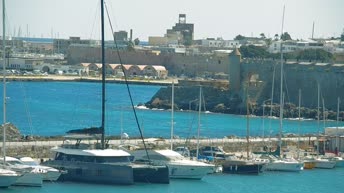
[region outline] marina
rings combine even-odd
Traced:
[[[70,88],[74,93],[76,89],[84,90],[82,87],[94,88],[87,93],[92,93],[96,96],[98,83],[54,82],[9,82],[8,86],[9,106],[18,106],[10,109],[8,117],[12,123],[17,124],[15,120],[22,118],[18,125],[25,125],[27,115],[23,109],[17,107],[25,105],[17,90],[23,89],[27,91],[30,114],[33,118],[31,130],[27,126],[19,127],[21,133],[33,137],[27,140],[23,139],[16,141],[8,141],[8,153],[16,153],[18,157],[21,152],[31,152],[33,157],[38,161],[42,158],[49,159],[50,147],[59,146],[64,142],[58,136],[63,136],[68,128],[80,128],[74,126],[74,120],[87,116],[97,117],[97,111],[93,111],[93,107],[87,97],[79,96],[78,105],[86,109],[76,112],[84,112],[80,113],[71,112],[62,116],[65,106],[74,106],[73,95],[67,94]],[[315,178],[320,180],[328,175],[338,175],[339,179],[343,174],[343,168],[337,167],[329,170],[319,169],[304,170],[296,173],[287,173],[275,171],[263,171],[259,176],[227,174],[208,174],[199,181],[194,181],[178,179],[171,179],[169,185],[146,184],[138,182],[131,186],[135,187],[135,191],[149,191],[153,186],[164,192],[188,192],[193,191],[206,192],[217,187],[217,192],[237,192],[241,192],[250,189],[240,181],[249,181],[253,184],[267,180],[275,180],[277,176],[286,182],[293,180],[303,182],[303,186],[295,187],[295,192],[308,192],[304,189],[320,192],[321,188],[315,188],[314,182]],[[202,113],[201,130],[201,136],[209,135],[214,137],[200,138],[200,146],[217,145],[228,149],[246,151],[245,145],[241,147],[246,141],[246,116],[209,113]],[[150,147],[169,148],[170,144],[169,133],[171,111],[165,110],[137,109],[140,118],[148,118],[143,120],[145,138]],[[114,102],[110,96],[108,102],[114,106],[118,105],[123,108],[109,108],[115,112],[109,122],[109,135],[118,137],[108,141],[113,146],[119,146],[123,144],[142,145],[141,139],[135,139],[135,130],[126,129],[132,127],[129,123],[130,109],[124,95],[122,99],[118,96]],[[115,189],[119,192],[130,192],[130,188],[114,185],[90,185],[71,182],[44,182],[41,188],[17,187],[9,187],[5,192],[52,192],[62,191],[67,192],[77,189],[88,187],[84,192],[91,192],[97,190],[101,190],[105,192]],[[196,126],[187,133],[181,124],[190,125],[190,121],[198,112],[175,111],[175,133],[180,137],[174,139],[175,147],[183,146],[188,135],[196,135]],[[278,141],[277,136],[262,138],[262,117],[250,117],[251,133],[257,133],[249,139],[253,148],[269,141],[277,145]],[[314,135],[299,137],[282,137],[283,144],[296,145],[298,140],[303,144],[314,143],[316,139],[317,120],[302,121],[301,130],[306,126],[313,129]],[[144,93],[145,98],[133,96],[138,103],[149,99],[159,87],[155,86],[132,85],[134,93]],[[64,118],[70,116],[64,123],[53,121],[49,124],[49,130],[44,130],[36,119],[45,111],[44,116],[46,120]],[[221,129],[222,125],[230,126],[232,122],[242,124],[243,129],[236,131],[236,137],[228,137],[232,132],[231,128]],[[298,125],[298,120],[286,120],[284,127],[288,133],[297,130],[293,127]],[[160,128],[160,133],[148,120],[153,121],[157,119],[166,120],[164,127]],[[265,187],[272,192],[284,185],[279,183]],[[118,89],[123,89],[124,85],[118,84],[110,84],[107,90]],[[278,126],[277,120],[265,118],[265,124],[272,122],[274,129]],[[334,190],[343,188],[340,182],[332,181]],[[198,139],[189,139],[189,144],[195,148]],[[126,132],[129,138],[119,139],[121,132]],[[122,114],[122,126],[110,124],[112,122],[119,122]],[[39,94],[43,100],[39,103],[34,99]],[[325,123],[335,127],[335,121]],[[263,189],[255,188],[253,192],[261,192]],[[211,125],[217,130],[207,128],[206,125]],[[66,87],[66,92],[58,92]],[[55,113],[51,110],[50,106],[54,107]],[[39,137],[38,133],[46,133]],[[49,136],[57,136],[51,140]],[[284,184],[286,193],[288,186]],[[37,86],[44,89],[37,90]],[[72,116],[78,117],[71,120]],[[15,114],[23,116],[12,116]],[[97,142],[92,140],[91,144]],[[67,100],[57,100],[63,98]],[[65,123],[65,127],[60,126]],[[48,86],[45,90],[44,85]]]
[[[178,22],[162,36],[148,36],[148,42],[142,42],[130,32],[112,28],[117,25],[118,10],[114,11],[112,2],[102,0],[92,7],[97,10],[89,40],[74,36],[60,38],[51,28],[51,38],[30,38],[28,23],[26,37],[22,36],[20,25],[18,33],[6,29],[11,21],[6,17],[21,15],[19,10],[7,11],[6,0],[2,0],[2,67],[3,83],[0,87],[3,93],[1,136],[2,140],[0,162],[0,191],[7,193],[62,193],[120,192],[215,193],[266,193],[284,192],[303,193],[343,192],[344,186],[341,180],[344,175],[344,124],[341,98],[343,98],[342,80],[344,55],[344,32],[338,37],[314,38],[314,20],[311,39],[292,39],[284,28],[285,4],[283,10],[281,34],[276,33],[274,38],[261,33],[259,37],[238,34],[233,40],[226,40],[221,37],[194,39],[195,32],[194,23],[186,22],[186,13],[179,13]],[[85,3],[79,5],[82,21],[89,21],[83,15]],[[62,6],[67,16],[67,6],[61,1],[55,7]],[[63,15],[59,13],[60,18],[51,24],[56,28]],[[41,5],[31,1],[33,11]],[[179,6],[177,1],[167,7]],[[127,23],[135,26],[136,19]],[[144,25],[149,26],[150,20],[145,20]],[[242,13],[240,21],[246,24]],[[160,18],[155,15],[156,25]],[[271,19],[271,26],[277,26]],[[65,21],[74,19],[76,14]],[[147,16],[152,11],[147,8]],[[135,35],[143,33],[135,30]],[[250,6],[245,5],[249,13]],[[45,20],[41,16],[42,26]]]

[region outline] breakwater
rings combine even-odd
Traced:
[[[55,146],[60,146],[63,142],[63,140],[47,140],[33,141],[17,141],[7,142],[6,145],[7,156],[20,157],[27,156],[37,158],[47,158],[51,157],[51,153],[50,149]],[[220,146],[227,152],[242,152],[246,151],[247,139],[245,138],[214,138],[210,139],[199,139],[200,146]],[[268,145],[276,148],[278,142],[278,138],[257,138],[250,138],[250,149],[253,151],[261,151],[264,147]],[[316,141],[316,137],[289,137],[285,138],[282,138],[283,145],[288,146],[296,146],[299,139],[302,148],[313,146],[315,141]],[[169,148],[171,143],[170,139],[149,138],[144,140],[148,148],[167,149]],[[138,139],[127,139],[122,141],[118,139],[119,140],[110,140],[109,143],[111,147],[115,148],[122,144],[125,145],[133,145],[138,147],[143,148],[142,140]],[[187,140],[183,139],[173,139],[174,147],[183,146],[187,146],[191,149],[195,149],[197,144],[197,139],[191,139]],[[84,143],[94,144],[97,140],[90,140],[88,141],[84,141]],[[2,143],[0,146],[2,151]]]

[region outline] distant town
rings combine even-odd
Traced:
[[[289,90],[291,95],[290,102],[297,104],[297,89],[304,89],[304,97],[308,98],[305,105],[314,109],[316,102],[316,90],[317,84],[321,85],[323,96],[329,101],[326,106],[335,110],[337,97],[344,97],[343,81],[344,65],[344,30],[340,37],[316,38],[313,33],[308,40],[298,39],[287,32],[276,34],[272,37],[266,37],[263,32],[257,37],[246,37],[239,34],[232,40],[225,40],[219,37],[211,37],[203,39],[194,39],[194,23],[187,23],[186,14],[179,14],[177,23],[160,36],[150,36],[147,42],[143,42],[133,36],[135,29],[114,32],[114,40],[105,42],[106,50],[107,78],[123,78],[125,73],[129,79],[142,80],[164,80],[172,77],[179,80],[188,80],[204,81],[227,81],[226,89],[239,98],[244,99],[244,90],[249,81],[251,100],[261,103],[271,98],[271,90],[273,78],[277,78],[275,86],[279,84],[278,76],[274,74],[280,63],[281,53],[286,66],[285,72]],[[17,35],[6,37],[6,74],[13,76],[46,76],[53,75],[58,76],[99,77],[101,67],[101,52],[99,40],[82,39],[78,37],[72,37],[65,39],[23,37],[20,30]],[[278,98],[279,91],[277,90],[274,98]],[[0,61],[3,65],[4,58]]]

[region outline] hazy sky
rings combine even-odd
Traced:
[[[286,8],[284,28],[294,38],[305,39],[311,37],[313,20],[315,24],[315,37],[324,37],[339,36],[344,30],[344,0],[213,0],[209,1],[199,0],[106,0],[107,5],[115,31],[134,29],[133,36],[143,40],[148,40],[148,36],[162,36],[166,33],[166,29],[171,28],[178,20],[178,13],[185,13],[187,22],[195,25],[194,39],[198,39],[210,37],[221,37],[225,39],[232,39],[239,34],[246,36],[258,36],[262,32],[269,37],[273,37],[276,33],[280,34],[283,9],[284,4]],[[7,33],[17,34],[20,27],[22,36],[29,34],[33,37],[52,37],[67,38],[71,36],[79,36],[84,39],[100,39],[100,0],[6,0],[7,16]],[[111,30],[106,28],[107,39],[111,39]],[[106,18],[106,25],[110,24]]]

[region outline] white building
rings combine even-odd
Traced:
[[[284,53],[293,52],[298,50],[313,49],[322,49],[331,53],[343,53],[344,51],[344,43],[339,40],[321,40],[323,41],[305,40],[300,41],[292,40],[288,40],[283,42],[283,51]],[[268,52],[273,53],[279,53],[281,48],[281,41],[279,40],[277,41],[273,41],[271,45],[269,46],[268,51]]]
[[[29,71],[33,70],[33,65],[34,63],[25,59],[12,58],[8,58],[6,62],[7,62],[6,67],[8,69],[25,70],[29,70]],[[3,67],[3,59],[1,59],[0,62],[1,70]]]
[[[214,38],[209,38],[207,39],[202,39],[201,41],[201,45],[204,47],[222,48],[232,48],[232,49],[236,48],[240,48],[241,45],[239,41],[235,40],[223,40],[222,38],[212,39]]]

